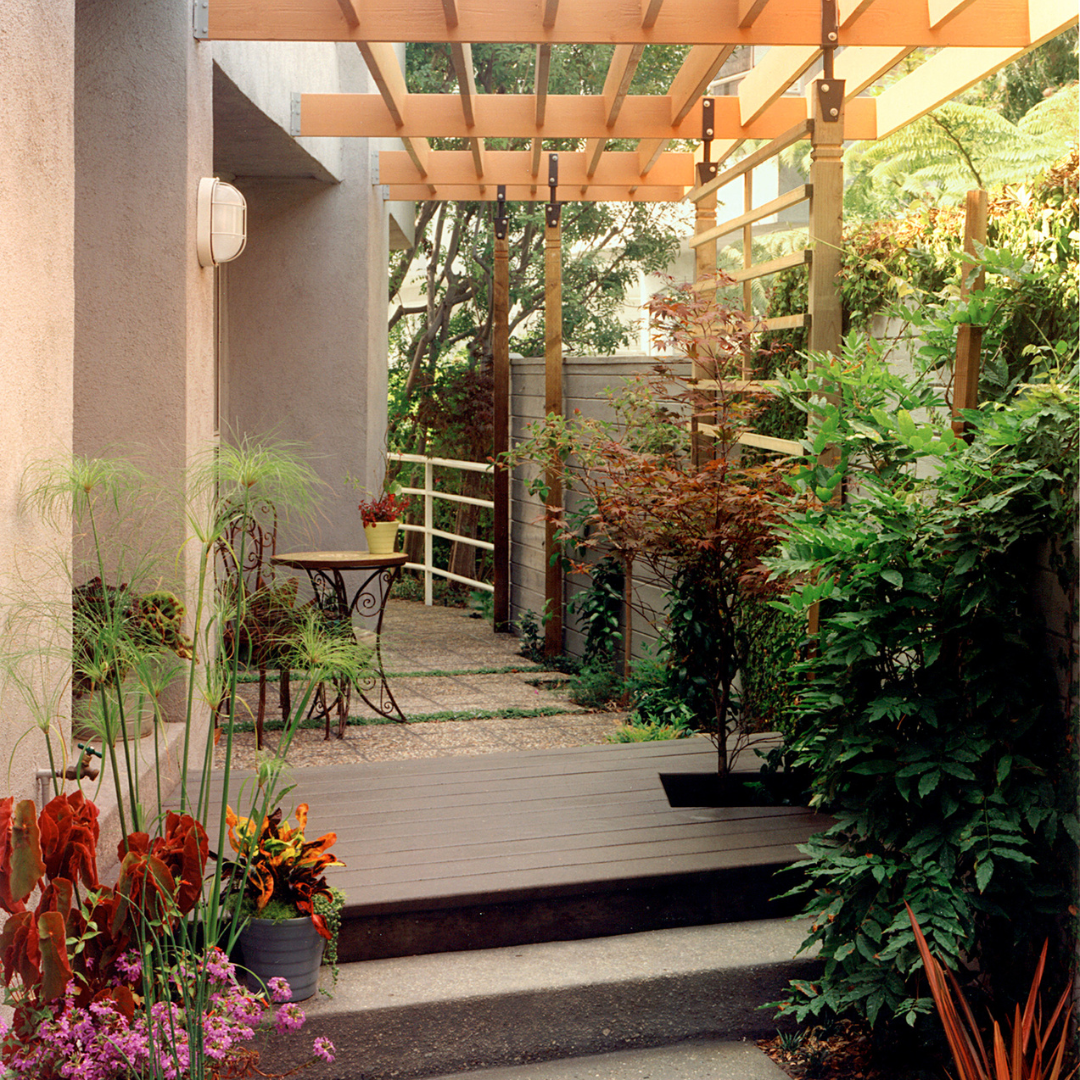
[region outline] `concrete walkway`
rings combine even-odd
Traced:
[[[565,691],[565,678],[521,657],[519,641],[511,634],[495,634],[489,622],[463,609],[425,606],[414,601],[389,601],[382,634],[383,659],[392,692],[409,724],[379,722],[378,715],[354,694],[349,714],[353,719],[343,740],[325,740],[323,730],[298,730],[288,753],[288,762],[295,768],[525,750],[567,748],[604,743],[606,736],[624,722],[625,712],[589,712],[570,700]],[[254,733],[239,733],[234,741],[233,764],[241,769],[254,766]],[[257,702],[257,684],[245,683],[239,688],[245,711],[252,716]],[[276,681],[270,679],[266,713],[268,724],[280,716]],[[266,743],[275,747],[280,733],[267,727]]]

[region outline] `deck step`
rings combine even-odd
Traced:
[[[327,1035],[339,1049],[337,1065],[317,1065],[303,1075],[318,1080],[373,1078],[403,1080],[672,1045],[698,1040],[741,1042],[775,1032],[775,1014],[759,1007],[778,996],[789,978],[811,978],[819,968],[813,958],[792,959],[804,936],[804,927],[787,920],[758,920],[753,922],[673,929],[574,942],[559,942],[372,961],[344,966],[333,998],[318,996],[304,1005],[309,1017],[304,1039],[268,1040],[260,1068],[281,1073],[298,1063],[310,1036]],[[701,1070],[694,1080],[737,1075]],[[757,1075],[748,1071],[736,1074],[747,1080]],[[523,1079],[549,1074],[524,1072]]]
[[[445,1074],[430,1080],[650,1080],[786,1080],[787,1075],[751,1041],[713,1040],[687,1040],[670,1046],[631,1050],[520,1065]]]
[[[715,751],[707,738],[666,742],[491,754],[296,770],[289,803],[309,803],[308,835],[336,831],[335,854],[347,865],[330,879],[347,897],[339,951],[345,961],[573,940],[686,926],[777,917],[794,912],[770,900],[788,887],[777,873],[801,857],[797,846],[828,825],[827,819],[804,808],[671,806],[661,776],[715,773]],[[748,753],[740,761],[750,771],[758,765]]]

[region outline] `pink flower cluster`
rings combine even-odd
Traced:
[[[193,1046],[201,1044],[200,1057],[222,1065],[229,1076],[245,1076],[258,1057],[247,1046],[270,1007],[265,995],[251,993],[236,982],[235,969],[221,950],[212,947],[200,963],[206,978],[202,1012],[192,1016],[182,1003],[197,983],[196,973],[181,967],[173,978],[177,1001],[159,1001],[129,1018],[114,1001],[95,1001],[86,1008],[76,1008],[74,982],[52,1016],[42,1020],[30,1037],[20,1036],[0,1020],[0,1052],[9,1077],[30,1080],[109,1080],[148,1075],[167,1080],[183,1080],[188,1076]],[[283,1004],[274,1017],[274,1027],[280,1032],[295,1032],[305,1021],[304,1013],[295,1005]],[[131,952],[117,966],[133,984],[132,989],[140,992],[141,957]],[[315,1057],[331,1063],[335,1048],[326,1038],[317,1038],[312,1049]],[[272,978],[269,989],[273,1002],[280,1004],[290,995],[287,981]]]

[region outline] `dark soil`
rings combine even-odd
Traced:
[[[945,1075],[930,1060],[924,1067],[900,1066],[891,1055],[875,1048],[868,1029],[863,1025],[845,1019],[825,1028],[810,1028],[794,1038],[779,1035],[772,1039],[759,1041],[758,1045],[787,1075],[798,1080],[937,1080]]]
[[[660,778],[671,807],[730,807],[753,806],[806,805],[806,776],[783,772],[733,775],[722,781],[716,773],[661,773]]]

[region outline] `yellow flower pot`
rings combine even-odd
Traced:
[[[396,519],[395,521],[377,522],[373,524],[364,526],[364,530],[369,554],[381,555],[394,553],[399,523]]]

